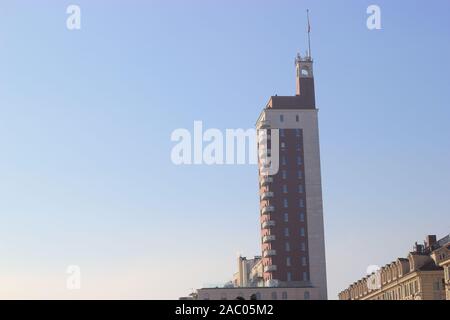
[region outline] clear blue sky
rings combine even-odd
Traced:
[[[408,253],[413,243],[428,234],[446,235],[450,229],[450,126],[450,62],[450,3],[446,1],[272,1],[74,1],[1,1],[0,6],[0,252],[0,298],[176,298],[199,286],[229,280],[236,268],[236,252],[250,255],[259,254],[257,166],[175,166],[170,162],[171,132],[178,128],[192,128],[193,120],[202,120],[207,128],[252,128],[270,94],[292,95],[295,88],[293,60],[297,50],[306,51],[306,7],[311,9],[312,37],[317,99],[320,117],[329,298],[361,276],[370,264],[384,264]],[[382,30],[369,31],[366,27],[366,6],[375,3],[382,9]],[[82,290],[66,291],[66,266],[73,264],[81,266]],[[81,5],[81,31],[66,30],[67,5]]]

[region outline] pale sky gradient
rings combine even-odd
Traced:
[[[306,50],[306,8],[310,8],[317,101],[320,119],[329,297],[335,299],[339,291],[363,275],[368,265],[388,263],[407,254],[415,241],[422,241],[426,234],[446,235],[450,230],[450,92],[449,87],[450,61],[450,1],[437,1],[333,1],[203,0],[181,1],[0,1],[0,298],[177,298],[205,284],[226,282],[235,271],[237,251],[250,256],[259,253],[257,166],[175,166],[170,162],[171,132],[178,128],[192,128],[194,120],[202,120],[207,128],[252,128],[270,95],[293,95],[295,87],[294,57],[298,50]],[[382,8],[382,31],[369,31],[366,27],[366,6],[375,3]],[[81,31],[66,30],[66,8],[69,4],[79,4],[82,11]],[[81,266],[82,288],[77,291],[66,290],[66,266],[73,264]]]

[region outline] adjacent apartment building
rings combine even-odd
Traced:
[[[272,96],[258,118],[256,125],[258,131],[259,177],[259,220],[261,231],[261,255],[251,259],[239,257],[238,270],[232,281],[222,288],[200,288],[194,296],[199,299],[234,299],[238,298],[251,299],[327,299],[327,290],[324,233],[319,139],[318,116],[315,100],[313,61],[309,53],[303,57],[298,54],[295,60],[296,72],[296,94],[292,96]]]
[[[444,238],[438,241],[437,245],[435,245],[436,248],[432,251],[431,256],[436,263],[438,265],[443,268],[445,285],[445,290],[446,300],[450,300],[450,234]]]
[[[416,243],[412,252],[410,252],[406,258],[398,258],[394,261],[384,266],[377,271],[355,282],[343,291],[339,293],[339,300],[441,300],[450,299],[449,291],[450,243],[450,236],[448,235],[437,242],[435,235],[429,235],[423,245]]]

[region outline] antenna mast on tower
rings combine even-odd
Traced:
[[[307,13],[308,29],[308,54],[309,58],[311,58],[312,60],[311,50],[310,33],[311,29],[309,15],[309,9],[307,9]]]

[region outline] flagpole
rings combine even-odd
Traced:
[[[312,60],[311,50],[310,35],[311,28],[310,27],[309,13],[309,9],[307,9],[307,13],[308,27],[308,44],[309,52],[309,56]]]

